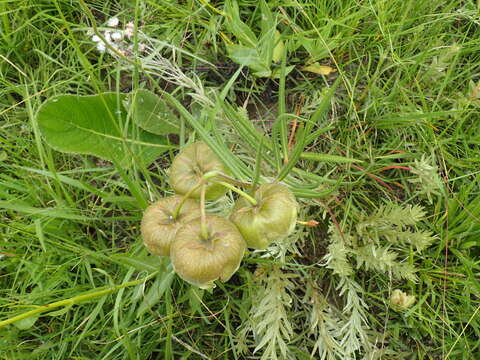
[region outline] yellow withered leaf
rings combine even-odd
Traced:
[[[310,72],[322,75],[328,75],[333,72],[336,72],[337,70],[329,66],[323,65],[321,65],[317,62],[307,66],[302,67],[301,70]]]

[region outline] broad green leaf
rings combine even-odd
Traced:
[[[42,105],[37,114],[37,121],[41,131],[47,143],[56,150],[69,153],[84,154],[90,154],[126,166],[131,165],[133,161],[142,158],[145,164],[150,164],[164,151],[171,147],[166,144],[166,138],[134,128],[129,122],[127,126],[125,107],[122,104],[125,98],[125,94],[103,93],[96,95],[87,96],[69,95],[61,95],[50,99]]]
[[[227,45],[227,50],[231,58],[236,62],[242,65],[250,67],[257,70],[262,68],[260,56],[257,49],[241,45],[231,44],[233,45]]]
[[[153,134],[162,135],[173,133],[177,134],[180,133],[180,122],[178,118],[164,101],[164,100],[152,92],[144,89],[140,89],[133,93],[131,98],[133,109],[133,119],[136,124],[143,129]]]
[[[239,12],[239,8],[236,0],[226,0],[225,3],[225,12],[228,18],[226,19],[225,24],[227,28],[237,39],[237,40],[246,45],[253,46],[257,46],[258,40],[253,31],[245,23],[241,21]]]
[[[259,3],[261,11],[261,19],[260,23],[261,27],[261,37],[257,46],[258,49],[264,64],[268,67],[271,65],[273,56],[274,48],[276,44],[276,21],[269,7],[266,3],[265,0],[261,0]]]
[[[360,160],[354,159],[341,156],[326,154],[311,152],[304,152],[301,154],[301,158],[307,160],[323,162],[345,163],[354,163],[363,162]]]
[[[300,40],[301,45],[306,49],[310,56],[310,61],[320,60],[324,58],[329,58],[330,54],[328,50],[331,50],[339,44],[334,40],[330,40],[325,43],[318,39],[310,39],[305,37]]]
[[[174,277],[175,273],[172,271],[168,272],[165,272],[157,277],[155,281],[145,296],[143,301],[139,307],[137,311],[137,317],[139,317],[158,303],[163,295],[170,287]]]
[[[261,27],[262,38],[265,37],[273,39],[276,25],[276,22],[273,14],[265,0],[260,0],[259,2],[261,13],[261,19],[260,23]]]
[[[330,56],[330,52],[340,44],[339,37],[334,38],[333,31],[334,26],[330,21],[327,25],[318,30],[320,33],[316,31],[304,31],[297,34],[296,41],[291,41],[288,43],[289,51],[295,51],[298,47],[303,46],[310,56],[309,62],[314,62]]]
[[[271,78],[280,78],[281,74],[281,69],[282,68],[278,67],[272,70]],[[289,74],[295,67],[294,65],[290,65],[285,67],[285,76]]]
[[[277,63],[281,61],[283,54],[285,50],[285,46],[283,40],[281,39],[281,35],[279,31],[277,29],[275,32],[275,46],[273,50],[272,59],[273,61]]]
[[[259,70],[254,72],[253,75],[257,76],[258,77],[270,77],[272,73],[273,72],[269,69],[265,69],[263,70]]]
[[[13,323],[14,326],[21,330],[26,330],[32,327],[38,319],[38,316],[30,316],[32,317],[25,318],[17,321]]]
[[[232,44],[234,45],[227,45],[227,50],[231,59],[237,63],[248,67],[253,70],[255,75],[261,77],[267,77],[271,75],[271,71],[268,65],[264,63],[257,49],[240,45]]]
[[[205,320],[207,320],[207,323],[211,323],[208,320],[209,317],[204,314],[202,303],[202,300],[206,291],[207,290],[197,288],[197,287],[192,286],[191,285],[186,294],[187,300],[188,298],[189,308],[192,312],[192,314],[199,314],[204,316]]]

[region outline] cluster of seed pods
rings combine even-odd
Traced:
[[[161,256],[170,256],[174,270],[184,280],[201,288],[212,288],[216,280],[227,281],[238,269],[247,248],[264,249],[273,242],[286,237],[294,230],[297,218],[298,205],[294,196],[286,185],[278,183],[267,183],[245,192],[234,187],[229,181],[228,170],[211,149],[204,142],[196,142],[187,146],[175,157],[169,172],[169,182],[176,195],[163,198],[152,204],[144,211],[141,227],[144,244],[150,253]],[[206,200],[217,200],[226,194],[230,188],[240,194],[228,218],[206,213],[205,204]]]

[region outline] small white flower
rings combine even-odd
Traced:
[[[106,48],[105,44],[103,42],[99,42],[96,47],[98,51],[103,53],[104,51],[105,53]]]
[[[118,32],[113,32],[111,36],[112,40],[117,41],[122,39],[123,37],[122,33]]]
[[[92,39],[93,42],[100,42],[101,40],[101,38],[99,36],[95,35],[93,35],[91,39]]]
[[[124,33],[126,37],[131,38],[134,34],[134,23],[132,22],[130,22],[126,24],[125,28]]]
[[[117,27],[119,23],[119,19],[117,17],[114,17],[110,18],[107,22],[107,26],[112,27]]]
[[[105,39],[107,42],[107,43],[111,43],[112,41],[110,32],[106,31],[105,31],[104,35]]]
[[[130,39],[133,35],[134,32],[132,32],[134,31],[127,28],[124,32],[125,36]]]

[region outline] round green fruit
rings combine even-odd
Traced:
[[[179,229],[170,250],[170,254],[173,267],[176,273],[184,280],[194,285],[204,289],[213,288],[215,279],[223,282],[228,281],[232,275],[236,272],[240,264],[247,246],[242,236],[236,227],[229,221],[223,217],[212,215],[206,215],[206,223],[209,236],[206,240],[202,237],[201,230],[201,219],[194,220]]]
[[[195,142],[184,148],[175,158],[171,166],[169,173],[169,182],[176,193],[181,194],[186,194],[195,187],[202,181],[202,177],[207,173],[213,171],[217,171],[224,174],[229,172],[212,150],[204,142]],[[208,182],[206,189],[206,200],[214,200],[218,199],[226,194],[227,189],[218,183],[212,182]],[[200,198],[200,188],[190,194],[192,198]]]
[[[186,200],[176,218],[173,217],[175,210],[182,200],[183,196],[176,195],[164,198],[150,205],[144,212],[141,224],[141,231],[145,247],[152,254],[163,256],[168,256],[170,253],[170,247],[180,226],[199,217],[201,213],[198,201],[190,199]]]
[[[237,200],[232,211],[230,219],[238,228],[246,241],[249,248],[258,249],[264,249],[274,241],[282,239],[291,234],[295,227],[297,218],[298,204],[294,196],[286,185],[278,183],[270,183],[259,186],[254,195],[257,204],[255,205],[242,197]]]

